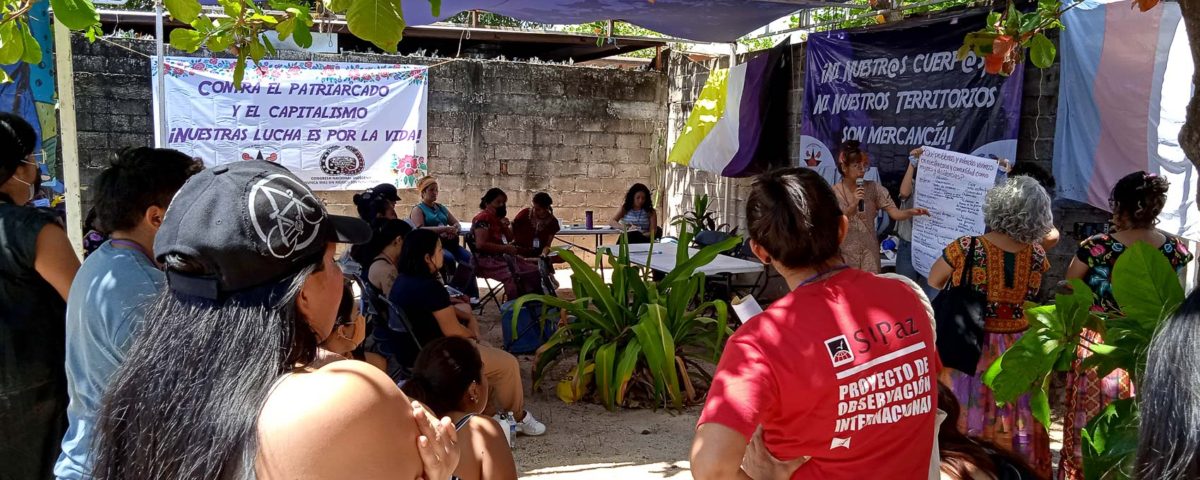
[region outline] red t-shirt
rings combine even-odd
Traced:
[[[798,288],[744,325],[728,340],[699,423],[716,423],[734,429],[749,439],[759,425],[763,425],[765,446],[779,459],[789,460],[805,456],[813,457],[800,467],[792,479],[928,479],[936,413],[938,359],[935,350],[933,326],[924,305],[907,284],[856,270],[846,270],[824,281]]]

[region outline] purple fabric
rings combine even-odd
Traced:
[[[779,57],[771,52],[766,52],[750,60],[747,64],[739,116],[739,149],[730,162],[722,171],[722,175],[728,177],[740,177],[751,166],[759,146],[764,124],[768,86],[770,79],[770,69]]]
[[[442,0],[441,17],[433,18],[429,0],[403,0],[405,22],[411,25],[425,25],[449,18],[463,11],[482,10],[523,20],[549,24],[578,24],[612,19],[626,21],[666,35],[699,41],[730,42],[777,19],[799,10],[801,6],[793,4],[739,0],[632,0]],[[814,6],[822,2],[813,0]]]

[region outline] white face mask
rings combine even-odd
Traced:
[[[15,180],[28,186],[28,196],[26,202],[31,201],[36,195],[36,188],[34,183],[24,181],[18,177],[14,174],[11,178]],[[36,168],[38,164],[25,160],[21,162],[32,165]],[[40,170],[35,170],[35,175],[40,175]]]

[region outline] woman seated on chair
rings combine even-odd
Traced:
[[[501,282],[504,286],[507,299],[512,300],[526,293],[541,293],[541,274],[537,265],[520,257],[521,248],[511,243],[515,236],[506,215],[507,194],[499,188],[491,188],[481,199],[480,205],[481,211],[473,218],[472,233],[474,237],[477,269],[477,275]]]
[[[552,243],[560,228],[559,220],[554,216],[552,207],[553,201],[549,194],[542,192],[533,195],[531,207],[521,210],[516,216],[512,224],[512,228],[515,238],[513,243],[522,250],[521,255],[525,257],[540,257],[548,254]]]
[[[409,221],[415,228],[426,229],[436,232],[443,240],[445,261],[454,271],[454,276],[449,284],[473,298],[479,298],[471,252],[458,242],[460,231],[459,221],[444,205],[437,202],[439,195],[439,186],[435,177],[425,176],[418,181],[417,186],[421,201],[411,210]]]
[[[405,314],[419,343],[424,347],[443,337],[463,337],[475,343],[483,360],[483,369],[491,390],[491,395],[500,411],[512,411],[518,422],[518,431],[528,435],[541,435],[546,428],[524,409],[523,386],[520,375],[520,367],[515,357],[507,352],[480,342],[479,322],[467,306],[452,306],[446,287],[438,280],[438,273],[444,262],[441,240],[435,232],[423,229],[412,231],[405,240],[398,266],[399,273],[390,296],[391,302]],[[490,404],[484,411],[490,415],[497,412]]]
[[[643,184],[637,183],[630,188],[625,197],[624,202],[617,214],[612,218],[611,225],[615,228],[628,232],[627,236],[629,243],[650,243],[652,234],[654,239],[661,238],[662,231],[658,224],[657,213],[653,205],[649,188]]]

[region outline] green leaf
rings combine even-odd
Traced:
[[[255,14],[250,17],[250,20],[263,22],[269,25],[273,25],[278,24],[279,20],[273,16],[264,14]]]
[[[35,65],[41,62],[43,57],[41,47],[37,40],[32,34],[28,24],[23,21],[19,21],[18,29],[21,33],[23,46],[23,52],[21,60],[28,64]]]
[[[265,48],[268,55],[275,56],[277,55],[277,51],[275,47],[268,37],[264,36],[261,36],[261,40]]]
[[[1112,273],[1112,286],[1113,296],[1126,316],[1153,328],[1176,310],[1183,300],[1184,292],[1176,272],[1162,253],[1156,248],[1144,242],[1138,242],[1131,246],[1118,258]]]
[[[279,39],[284,40],[291,36],[296,26],[295,19],[289,18],[279,23],[275,28],[278,35]]]
[[[346,14],[346,20],[351,33],[360,38],[368,41],[388,53],[395,53],[403,31],[406,25],[403,18],[401,0],[355,0],[350,4]]]
[[[1001,13],[993,11],[988,16],[986,21],[988,26],[992,26],[1000,22],[1001,18]]]
[[[440,14],[441,4],[441,0],[429,0],[431,6],[431,10],[432,16],[436,18],[441,16]]]
[[[313,43],[313,38],[310,29],[311,23],[311,19],[306,24],[302,23],[296,26],[293,36],[294,43],[303,48],[310,48]]]
[[[183,23],[191,24],[198,19],[201,12],[201,4],[196,0],[165,0],[164,5],[172,18]]]
[[[169,42],[172,47],[189,53],[197,51],[201,45],[203,37],[201,33],[194,30],[179,28],[172,30],[169,36]]]
[[[1031,413],[1048,431],[1051,427],[1051,410],[1045,385],[1047,379],[1043,379],[1043,384],[1034,389],[1031,393],[1030,399]]]
[[[22,58],[25,46],[21,32],[17,32],[16,22],[9,22],[0,25],[0,64],[8,65],[16,63]]]
[[[615,397],[615,404],[620,405],[624,404],[625,396],[628,390],[628,386],[636,369],[638,362],[641,357],[642,351],[641,344],[635,336],[626,345],[622,353],[615,372],[615,381],[617,388],[617,393]]]
[[[236,90],[241,88],[244,77],[246,65],[246,59],[247,53],[246,49],[241,49],[238,54],[237,60],[235,63],[233,74],[233,84]]]
[[[606,344],[600,347],[595,354],[596,372],[596,385],[598,394],[602,401],[603,405],[611,411],[615,409],[615,399],[617,392],[615,377],[616,359],[616,352],[618,343],[614,341]]]
[[[223,8],[224,13],[231,18],[236,18],[240,17],[244,9],[244,6],[241,0],[218,0],[218,2]],[[189,2],[193,0],[185,0]]]
[[[1031,32],[1041,23],[1041,18],[1038,12],[1027,12],[1020,15],[1020,30],[1022,33]]]
[[[322,0],[327,11],[340,14],[345,13],[352,4],[353,0]]]
[[[1016,4],[1010,1],[1005,18],[1005,23],[1004,27],[1006,32],[1011,35],[1019,31],[1020,23],[1020,15],[1016,8]]]
[[[256,65],[264,58],[266,51],[265,46],[260,42],[258,38],[254,38],[247,44],[247,48],[250,58],[253,59]]]
[[[1116,401],[1110,404],[1100,413],[1091,419],[1082,432],[1083,470],[1087,479],[1133,478],[1134,461],[1138,444],[1138,409],[1135,399],[1130,398]]]
[[[682,399],[675,359],[675,347],[674,340],[666,329],[666,309],[660,305],[648,305],[646,311],[641,320],[633,329],[641,344],[654,380],[656,389],[660,396],[660,400],[669,401],[673,407],[677,409],[682,408]]]
[[[1051,40],[1049,40],[1043,33],[1038,33],[1032,37],[1029,43],[1030,55],[1031,62],[1038,68],[1048,68],[1052,65],[1056,55],[1056,48]]]
[[[50,0],[50,5],[54,12],[54,17],[65,26],[72,30],[88,30],[93,26],[99,24],[99,16],[92,2],[88,0]]]
[[[228,50],[232,45],[235,39],[232,34],[224,33],[222,34],[217,34],[210,36],[206,46],[211,52],[222,52]]]

